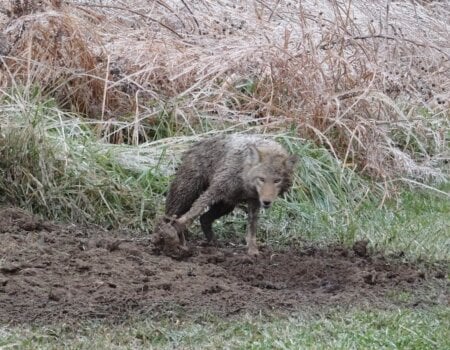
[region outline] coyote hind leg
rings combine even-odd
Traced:
[[[233,205],[224,203],[225,202],[220,202],[211,206],[209,210],[200,217],[200,221],[202,229],[208,242],[216,242],[216,238],[212,229],[212,225],[215,220],[233,211],[234,207]]]

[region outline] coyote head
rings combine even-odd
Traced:
[[[294,167],[298,160],[297,156],[293,155],[291,156],[277,152],[272,151],[269,149],[259,149],[252,145],[249,148],[248,160],[249,166],[245,177],[247,180],[247,185],[256,190],[261,206],[265,208],[269,208],[278,195],[282,194],[290,188],[292,184],[292,176]]]

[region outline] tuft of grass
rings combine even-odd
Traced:
[[[361,235],[366,238],[378,249],[386,251],[401,253],[414,258],[426,261],[437,259],[448,260],[450,256],[450,218],[448,214],[450,210],[450,200],[448,196],[444,196],[422,189],[405,190],[396,200],[391,200],[382,208],[366,206],[358,215],[361,221],[360,229]],[[448,184],[440,188],[448,193],[449,188]]]
[[[353,348],[376,349],[384,348],[395,349],[448,349],[450,345],[450,308],[434,308],[427,310],[344,310],[334,309],[318,315],[312,311],[286,318],[259,316],[245,316],[239,319],[225,320],[210,316],[181,320],[166,319],[158,322],[151,320],[131,321],[121,325],[111,325],[88,323],[81,325],[75,329],[64,326],[9,328],[3,327],[0,331],[1,336],[0,345],[5,348],[38,349],[57,349],[63,347],[69,349],[111,348],[118,349],[140,348],[159,349],[206,349],[229,348],[262,349],[349,349]]]

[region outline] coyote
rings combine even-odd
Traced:
[[[182,161],[170,186],[166,200],[165,216],[174,218],[176,224],[184,230],[199,216],[202,230],[208,242],[215,243],[216,239],[212,229],[212,223],[217,219],[229,213],[240,203],[246,203],[248,207],[248,221],[246,241],[248,246],[248,254],[255,256],[259,254],[256,242],[256,231],[259,207],[269,208],[277,196],[287,191],[292,185],[292,176],[294,167],[297,162],[297,157],[289,154],[279,143],[256,135],[223,135],[203,140],[193,145],[182,157]]]

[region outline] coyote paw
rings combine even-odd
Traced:
[[[185,224],[179,223],[177,219],[173,218],[164,217],[156,226],[151,239],[154,244],[159,245],[168,245],[166,244],[176,245],[186,246],[185,233],[187,230]]]
[[[259,251],[257,247],[249,247],[247,252],[249,256],[254,257],[258,257],[259,255]]]

